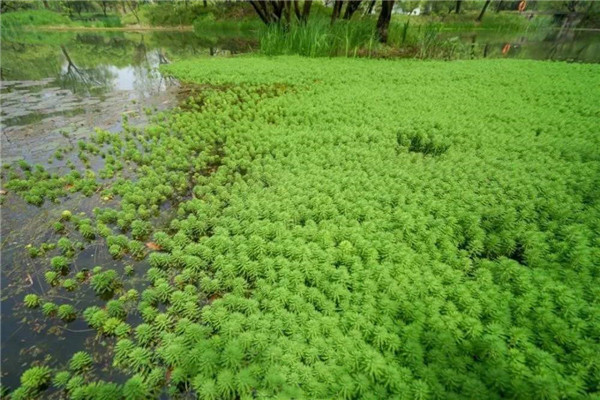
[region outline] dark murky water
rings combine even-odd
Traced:
[[[120,130],[123,113],[127,115],[131,124],[142,125],[157,111],[174,106],[177,102],[178,83],[160,75],[157,67],[174,60],[197,55],[224,55],[249,51],[256,47],[256,41],[231,37],[200,38],[192,32],[110,33],[30,32],[12,36],[3,34],[0,92],[1,97],[2,163],[10,163],[20,159],[48,166],[48,159],[58,147],[75,143],[78,139],[91,134],[95,126],[112,131]],[[62,210],[78,210],[90,215],[92,209],[101,203],[97,196],[70,195],[59,204],[46,204],[41,208],[28,205],[9,192],[3,199],[1,233],[2,345],[2,385],[14,388],[18,386],[20,374],[33,363],[40,361],[55,367],[62,367],[74,352],[85,349],[93,353],[102,378],[120,379],[110,367],[110,348],[113,340],[100,338],[79,318],[70,323],[44,318],[40,310],[28,310],[23,305],[23,295],[34,292],[58,304],[70,301],[80,313],[88,306],[101,303],[87,285],[76,291],[67,299],[61,291],[46,284],[43,277],[51,257],[58,254],[57,249],[33,260],[27,254],[26,245],[54,242],[60,237],[50,229],[50,224],[58,219]],[[595,62],[600,62],[600,43],[597,32],[555,31],[520,34],[479,31],[466,33],[438,32],[435,40],[444,40],[447,51],[456,58],[475,57],[507,57]],[[132,288],[143,289],[146,284],[141,278],[147,267],[146,262],[114,261],[101,239],[88,244],[75,258],[75,268],[79,270],[100,265],[122,272],[125,265],[133,265],[136,271],[134,277],[125,279],[125,290]],[[53,160],[50,171],[62,171],[67,160]],[[420,51],[427,52],[426,42]]]

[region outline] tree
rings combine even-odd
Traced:
[[[382,0],[382,6],[380,14],[376,25],[379,41],[382,43],[387,43],[388,35],[389,24],[391,19],[391,15],[394,3],[394,0],[386,1],[387,0]]]
[[[352,15],[357,11],[362,1],[363,0],[350,0],[347,5],[345,11],[343,18],[343,19],[347,20],[351,19]]]
[[[477,22],[481,22],[482,19],[491,1],[492,0],[486,0],[486,1],[481,11],[476,20]]]
[[[140,24],[140,20],[138,12],[138,1],[132,0],[127,0],[126,3],[129,7],[131,11],[136,19],[137,23]]]
[[[100,2],[100,3],[103,13],[106,18],[107,15],[107,9],[109,2],[105,0],[101,1]]]
[[[333,25],[335,21],[339,16],[341,14],[341,10],[343,6],[343,0],[335,0],[331,17],[331,25]]]
[[[266,25],[277,24],[281,23],[282,20],[286,20],[287,25],[291,22],[291,2],[284,0],[268,0],[264,1],[250,0],[250,3],[260,18]],[[297,0],[294,3],[294,11],[295,15],[299,21],[304,22],[308,19],[312,2],[307,0],[304,2],[301,13]]]
[[[455,9],[455,13],[458,14],[460,13],[462,4],[462,0],[457,0],[456,3]]]
[[[376,0],[371,0],[367,9],[366,14],[369,15],[371,14],[374,8]]]

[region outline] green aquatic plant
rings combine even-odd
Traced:
[[[73,375],[69,380],[67,384],[66,389],[67,391],[72,392],[78,388],[83,386],[85,384],[85,380],[83,376],[81,375]]]
[[[114,259],[121,259],[125,251],[123,248],[116,244],[109,247],[109,252]]]
[[[67,238],[63,237],[64,238],[60,238],[57,242],[57,246],[61,251],[61,253],[67,257],[72,257],[74,254],[74,246],[72,242]]]
[[[130,276],[132,276],[133,275],[135,271],[133,266],[129,265],[128,265],[124,267],[124,271],[125,275]]]
[[[49,367],[41,366],[40,367],[36,366],[30,368],[23,373],[20,378],[21,386],[27,390],[36,391],[42,388],[47,385],[50,381],[51,377],[51,371],[52,371]]]
[[[139,240],[143,240],[149,236],[152,230],[152,225],[146,221],[136,220],[131,223],[131,233],[134,239]]]
[[[58,233],[63,233],[65,230],[65,226],[60,222],[56,222],[52,224],[54,231]]]
[[[41,253],[40,249],[39,249],[34,246],[29,246],[27,249],[30,257],[33,258],[34,258],[38,257]]]
[[[109,270],[98,272],[94,272],[90,280],[90,283],[95,292],[100,295],[110,293],[114,291],[121,286],[121,281],[119,280],[117,272],[115,270],[109,269]]]
[[[50,317],[51,317],[57,314],[58,310],[58,306],[55,304],[51,302],[45,302],[42,306],[42,311],[45,316]]]
[[[127,313],[124,306],[122,302],[118,300],[109,300],[106,304],[106,312],[107,310],[109,316],[121,319],[123,319],[126,317]]]
[[[84,400],[88,399],[107,400],[121,398],[121,388],[119,384],[100,381],[97,381],[78,387],[70,392],[70,398],[74,400]]]
[[[455,63],[373,60],[237,57],[175,63],[164,67],[165,72],[203,86],[182,108],[165,115],[143,130],[128,126],[118,135],[103,132],[82,148],[104,156],[110,181],[100,195],[107,207],[95,209],[91,218],[75,214],[68,226],[89,225],[124,257],[148,254],[149,268],[135,266],[146,284],[137,297],[121,292],[118,299],[85,309],[82,317],[109,343],[116,339],[112,366],[130,377],[138,373],[153,398],[159,393],[204,398],[516,398],[576,398],[593,396],[598,390],[598,322],[596,317],[598,232],[598,114],[588,99],[598,95],[596,65],[530,62],[525,60],[477,60]],[[57,200],[64,190],[62,178],[34,167],[12,178],[17,193]],[[95,267],[89,283],[97,294],[112,294],[123,285],[117,272]],[[77,396],[93,398],[90,383],[95,375],[86,373]],[[146,230],[153,241],[141,243]],[[108,233],[117,226],[124,235]]]
[[[135,374],[124,383],[123,388],[123,395],[126,400],[144,400],[153,397],[151,388],[145,382],[142,375]]]
[[[86,239],[91,240],[95,238],[96,237],[96,233],[94,228],[88,223],[83,223],[79,224],[78,229],[82,236]]]
[[[101,329],[109,318],[108,312],[105,310],[103,310],[96,306],[92,306],[85,309],[83,313],[83,316],[86,322],[92,327],[96,329]]]
[[[83,351],[79,351],[74,354],[69,362],[69,368],[71,371],[80,372],[84,370],[89,369],[92,365],[93,361],[91,356],[87,353]]]
[[[102,330],[105,334],[110,335],[116,335],[117,330],[121,324],[122,321],[118,318],[114,317],[108,317],[104,322],[102,326]]]
[[[67,322],[74,320],[76,317],[76,310],[72,305],[68,304],[65,304],[58,306],[57,314],[60,319]]]
[[[156,340],[155,332],[151,325],[144,323],[142,323],[135,328],[135,336],[137,341],[142,345],[147,346],[151,343]]]
[[[62,287],[68,291],[73,291],[77,289],[77,281],[74,279],[73,279],[67,278],[69,279],[65,279],[62,284]]]
[[[137,301],[139,298],[139,292],[135,289],[130,289],[126,292],[125,299],[126,297],[126,301]]]
[[[71,376],[70,372],[66,371],[58,371],[54,376],[52,380],[52,382],[53,386],[59,389],[65,389],[71,378]]]
[[[143,259],[145,257],[146,253],[144,244],[141,242],[136,240],[132,240],[128,242],[127,246],[129,253],[134,259],[139,260]]]
[[[84,270],[78,271],[75,275],[75,277],[78,282],[83,282],[87,279],[89,272],[87,269],[82,269]]]
[[[36,308],[40,306],[41,302],[41,301],[38,295],[34,294],[27,294],[24,298],[24,303],[26,307],[31,308]]]
[[[63,256],[56,256],[52,258],[50,262],[53,269],[57,272],[61,272],[67,269],[68,267],[69,262],[67,258]]]
[[[132,329],[130,325],[124,322],[121,322],[114,330],[114,334],[118,337],[126,337],[130,334]]]

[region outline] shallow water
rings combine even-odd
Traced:
[[[123,115],[127,115],[128,125],[143,126],[156,112],[175,106],[178,101],[179,83],[160,74],[158,67],[175,59],[195,55],[220,56],[239,52],[248,48],[248,42],[217,38],[200,39],[191,32],[99,33],[75,33],[29,32],[13,37],[2,35],[2,78],[0,82],[2,164],[9,164],[22,159],[32,164],[41,163],[51,172],[69,172],[65,165],[69,159],[79,166],[76,153],[59,160],[52,157],[58,148],[76,145],[78,140],[91,135],[95,126],[115,133],[122,129]],[[29,205],[9,191],[3,196],[1,234],[2,269],[1,273],[2,306],[1,325],[2,367],[1,378],[3,387],[18,388],[20,374],[34,363],[43,361],[50,366],[62,369],[75,351],[86,350],[94,356],[98,378],[119,382],[123,377],[110,368],[113,339],[101,338],[80,318],[66,324],[57,318],[44,318],[39,308],[30,310],[23,306],[24,294],[35,293],[59,305],[67,302],[74,305],[79,313],[91,305],[104,305],[88,285],[82,285],[66,298],[64,290],[49,286],[43,279],[51,258],[60,252],[53,250],[40,257],[31,258],[25,247],[30,244],[37,246],[44,242],[56,242],[61,236],[53,232],[50,224],[59,220],[62,210],[73,210],[91,216],[93,207],[108,205],[97,196],[85,197],[80,194],[71,194],[56,204],[47,201],[41,208]],[[148,268],[147,261],[113,260],[102,238],[86,243],[86,247],[74,257],[74,270],[91,269],[97,265],[123,272],[124,265],[132,265],[136,271],[133,277],[123,278],[125,291],[132,288],[142,291],[147,284],[141,277]],[[136,313],[130,313],[127,322],[135,324]],[[92,167],[96,171],[101,164],[92,158]]]

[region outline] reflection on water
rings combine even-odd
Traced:
[[[2,112],[2,163],[10,163],[20,159],[47,165],[49,158],[58,147],[75,147],[78,139],[91,135],[94,127],[115,131],[121,130],[122,115],[127,114],[130,125],[144,124],[155,111],[174,106],[177,102],[177,82],[161,75],[157,67],[176,59],[196,55],[226,55],[252,49],[252,43],[235,39],[200,39],[190,32],[118,33],[49,33],[27,32],[13,38],[2,31],[2,57],[0,89]],[[2,386],[14,388],[19,387],[19,375],[31,365],[41,361],[53,367],[63,368],[74,352],[84,349],[93,355],[98,377],[119,382],[121,377],[111,366],[113,339],[98,338],[81,318],[67,324],[56,318],[44,318],[39,309],[29,310],[23,306],[23,296],[28,293],[36,293],[57,304],[71,303],[80,313],[90,305],[102,305],[88,285],[64,297],[64,292],[47,284],[43,278],[51,257],[58,254],[56,249],[43,257],[29,258],[25,246],[57,241],[59,235],[53,232],[49,225],[58,220],[62,210],[79,210],[90,216],[94,207],[101,206],[98,196],[87,197],[72,195],[57,204],[47,204],[42,208],[27,205],[11,192],[3,196],[0,250],[2,254],[1,283],[2,303],[1,328]],[[132,265],[138,272],[148,270],[147,262],[114,261],[101,238],[89,244],[75,259],[73,268],[79,270],[100,265],[122,272],[125,264]],[[67,162],[79,163],[75,152],[65,159],[54,159],[49,171],[67,172]],[[147,284],[140,273],[127,278],[124,290],[134,288],[142,291]],[[127,318],[139,318],[134,312]],[[50,390],[45,394],[59,396]]]
[[[569,29],[562,28],[549,30],[537,31],[526,33],[504,33],[485,31],[461,32],[441,32],[437,37],[437,41],[446,44],[449,49],[448,54],[457,58],[514,58],[544,60],[596,63],[600,62],[600,32]]]
[[[3,63],[0,70],[2,81],[0,88],[2,95],[2,127],[22,126],[58,115],[73,115],[74,110],[98,105],[98,109],[102,109],[102,102],[129,101],[143,102],[164,92],[176,83],[158,73],[158,67],[174,58],[204,54],[210,55],[234,53],[251,49],[251,43],[218,39],[200,39],[192,32],[110,33],[22,33],[17,36],[3,35],[2,46]],[[127,96],[114,96],[115,92],[126,92]]]

